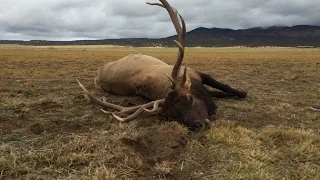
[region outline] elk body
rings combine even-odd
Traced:
[[[145,104],[132,107],[123,107],[100,100],[95,97],[78,81],[79,85],[87,94],[93,103],[99,104],[105,108],[118,110],[114,112],[103,111],[107,113],[111,113],[116,119],[122,122],[130,121],[134,119],[143,112],[156,112],[160,111],[170,119],[175,120],[187,126],[192,130],[196,130],[203,129],[210,126],[210,117],[216,114],[217,107],[213,101],[212,97],[223,97],[236,96],[244,98],[248,95],[246,91],[232,88],[228,85],[221,83],[217,81],[209,75],[195,70],[194,69],[181,66],[184,55],[184,42],[186,33],[186,29],[184,21],[181,15],[164,0],[160,0],[161,3],[147,3],[151,5],[157,5],[167,9],[178,35],[178,41],[175,41],[179,49],[177,60],[174,66],[168,64],[156,58],[150,56],[139,54],[132,54],[113,62],[108,63],[98,69],[98,73],[95,79],[95,84],[106,92],[124,96],[137,95],[142,96],[152,101]],[[208,90],[205,85],[218,89],[221,91]],[[180,25],[178,17],[181,19]]]

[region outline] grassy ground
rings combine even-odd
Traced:
[[[309,109],[311,105],[320,104],[320,49],[258,48],[187,48],[184,64],[192,68],[209,73],[221,81],[233,86],[248,89],[249,95],[245,100],[227,99],[217,99],[218,111],[217,119],[210,130],[195,134],[188,132],[186,128],[174,122],[164,122],[162,117],[153,116],[145,114],[135,121],[123,124],[118,122],[108,115],[102,113],[97,106],[89,103],[74,79],[79,78],[83,84],[98,97],[105,95],[94,87],[93,80],[97,68],[107,62],[115,60],[132,53],[141,53],[151,55],[172,64],[176,57],[177,49],[151,48],[118,48],[98,46],[30,47],[0,45],[0,179],[214,179],[320,179],[320,113]],[[117,104],[128,105],[137,104],[146,102],[142,97],[120,97],[108,94],[107,100]]]

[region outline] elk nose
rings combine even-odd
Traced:
[[[205,119],[204,123],[203,121],[199,121],[195,122],[196,129],[201,131],[202,130],[209,129],[211,126],[211,121],[209,119]]]
[[[196,128],[196,129],[201,130],[205,127],[205,124],[200,122],[195,122]]]

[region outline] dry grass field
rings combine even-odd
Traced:
[[[216,120],[210,130],[198,133],[190,133],[185,127],[174,122],[165,122],[162,117],[144,114],[136,120],[129,123],[119,123],[109,115],[102,113],[97,105],[90,104],[76,82],[76,77],[96,96],[101,97],[105,94],[94,87],[93,79],[97,68],[107,62],[115,60],[132,53],[141,53],[154,56],[168,63],[172,64],[176,58],[177,48],[129,48],[98,46],[30,47],[1,45],[0,53],[0,179],[214,179],[320,179],[320,112],[312,111],[309,106],[320,103],[320,49],[270,48],[187,48],[184,64],[195,69],[211,74],[219,80],[232,86],[248,89],[249,94],[247,99],[215,99],[219,107]],[[140,97],[122,97],[106,94],[107,100],[116,104],[130,105],[143,103],[147,101]]]

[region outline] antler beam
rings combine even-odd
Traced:
[[[158,0],[163,4],[157,3],[146,3],[150,5],[156,5],[165,8],[168,12],[171,19],[176,30],[178,38],[178,41],[175,41],[179,48],[179,52],[177,58],[177,60],[173,68],[172,74],[171,76],[174,81],[172,88],[174,89],[178,83],[177,83],[182,61],[184,57],[184,51],[185,45],[184,45],[186,34],[186,26],[183,18],[174,7],[171,7],[169,3],[167,1],[163,0]],[[178,18],[178,15],[181,21],[181,25]]]

